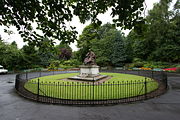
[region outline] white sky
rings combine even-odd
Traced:
[[[6,27],[0,26],[0,34],[2,38],[5,42],[10,43],[14,41],[16,41],[17,44],[19,48],[22,48],[25,43],[24,43],[22,38],[21,37],[18,33],[15,27],[11,26],[13,27],[10,27],[10,31],[11,30],[15,33],[10,35],[9,35],[6,33],[4,33],[4,28]],[[72,21],[73,22],[68,23],[68,25],[75,25],[77,32],[78,30],[78,34],[79,36],[82,32],[84,27],[88,25],[89,24],[91,23],[89,21],[84,24],[81,24],[79,21],[78,17],[74,17]],[[108,22],[112,23],[112,16],[111,18],[110,13],[112,12],[108,11],[104,14],[102,14],[97,17],[102,21],[103,25],[104,24]],[[153,8],[153,4],[157,2],[159,2],[159,0],[145,0],[146,2],[147,7],[146,11],[146,15],[147,15],[147,11]],[[73,51],[77,51],[76,42],[74,44],[73,42],[70,46],[72,47]],[[126,36],[129,32],[129,30],[123,31],[125,34]],[[173,0],[173,2],[175,1],[177,0]]]

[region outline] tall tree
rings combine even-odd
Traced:
[[[22,49],[21,49],[24,55],[23,54],[24,58],[24,66],[29,69],[30,68],[36,67],[37,66],[41,64],[41,60],[39,54],[38,56],[38,51],[37,50],[33,45],[29,44],[30,45],[24,45]]]
[[[72,51],[71,47],[67,44],[63,43],[60,43],[60,44],[56,46],[58,56],[60,60],[69,60],[72,56]]]
[[[77,33],[74,26],[70,26],[70,28],[66,27],[66,23],[72,20],[74,15],[79,17],[81,23],[85,23],[87,20],[91,20],[93,22],[97,24],[102,24],[97,18],[98,15],[104,13],[109,9],[113,9],[111,14],[114,18],[113,20],[117,26],[121,26],[125,28],[133,28],[134,24],[138,23],[144,19],[140,15],[143,8],[143,4],[144,0],[114,0],[116,1],[110,0],[95,0],[97,1],[91,0],[32,0],[28,1],[16,0],[0,0],[0,25],[6,25],[4,26],[15,25],[21,35],[24,39],[24,41],[33,41],[37,44],[41,41],[43,37],[48,37],[53,38],[67,42],[73,42],[76,38]],[[43,35],[38,34],[33,28],[32,25],[35,21],[38,25],[37,29],[42,31]]]
[[[7,68],[7,69],[12,70],[22,69],[22,68],[21,64],[22,66],[23,55],[21,51],[13,44],[8,44],[4,42],[2,41],[4,40],[0,40],[0,64]]]
[[[173,10],[169,11],[169,8],[171,0],[161,0],[160,2],[155,4],[152,10],[149,11],[149,15],[146,18],[146,23],[143,27],[143,31],[144,30],[141,34],[139,34],[134,30],[132,30],[128,36],[128,41],[131,45],[133,53],[133,57],[137,57],[142,59],[145,60],[159,61],[172,62],[179,62],[180,50],[179,44],[180,42],[178,38],[178,37],[180,33],[179,30],[179,25],[178,23],[179,19],[178,14],[179,14],[178,10]],[[175,3],[176,7],[178,2]]]
[[[97,39],[98,37],[98,27],[95,26],[95,24],[91,24],[87,26],[83,29],[83,31],[81,35],[80,35],[78,40],[77,41],[77,47],[80,49],[78,53],[76,54],[80,54],[77,56],[79,56],[79,60],[82,61],[84,60],[85,56],[89,50],[92,46],[91,40],[92,41],[93,39]]]
[[[79,51],[79,56],[85,56],[88,50],[89,49],[90,49],[95,52],[95,53],[97,57],[96,61],[98,65],[103,66],[108,66],[117,65],[121,62],[126,60],[124,58],[125,56],[124,39],[122,36],[121,32],[115,29],[115,27],[111,24],[108,23],[104,25],[97,28],[95,28],[91,25],[87,26],[85,30],[78,41],[79,41],[78,44],[81,48]],[[87,50],[86,53],[85,50],[86,50]],[[118,52],[121,51],[121,53]],[[84,51],[82,51],[83,49]],[[116,55],[117,54],[119,55]]]
[[[123,66],[123,64],[126,60],[127,54],[126,56],[126,51],[123,37],[120,31],[114,30],[113,29],[114,35],[114,39],[112,40],[113,44],[113,48],[112,51],[113,51],[112,55],[111,60],[114,66]]]

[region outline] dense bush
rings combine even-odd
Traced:
[[[140,60],[136,61],[128,65],[129,68],[137,67],[138,68],[142,67],[147,68],[153,68],[151,69],[156,68],[163,68],[161,69],[165,68],[168,68],[175,67],[178,65],[176,64],[164,62],[160,62],[146,61],[138,61]]]
[[[177,68],[176,72],[180,73],[180,65],[175,66],[177,67]]]
[[[71,59],[69,60],[63,61],[57,60],[51,61],[50,65],[49,65],[48,69],[67,69],[71,68],[80,67],[78,66],[82,63],[80,62],[76,59]]]
[[[143,67],[144,66],[144,62],[134,62],[136,63],[132,63],[128,66],[131,68],[136,67]]]
[[[56,60],[52,60],[54,61],[51,61],[49,66],[48,69],[58,69],[61,62],[62,61]]]
[[[144,65],[144,67],[151,68],[164,68],[175,67],[175,64],[173,64],[165,62],[146,62]]]

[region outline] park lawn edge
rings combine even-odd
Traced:
[[[64,73],[66,74],[61,74],[49,76],[44,76],[39,78],[40,83],[39,86],[41,90],[40,95],[45,96],[56,98],[64,99],[89,100],[97,100],[116,99],[127,98],[136,96],[143,95],[145,90],[144,83],[146,78],[147,86],[147,93],[151,92],[157,89],[158,87],[158,82],[150,78],[142,76],[128,74],[114,73],[102,73],[100,74],[112,76],[112,78],[105,82],[100,86],[95,85],[95,86],[91,85],[87,83],[76,82],[74,81],[70,81],[60,80],[62,79],[78,75],[78,73]],[[35,94],[37,94],[37,84],[38,78],[34,78],[36,79],[29,80],[27,83],[26,82],[24,87],[29,91]],[[123,87],[115,86],[108,86],[107,88],[107,84],[116,84],[118,83]],[[72,87],[64,86],[68,84],[68,85]],[[60,86],[59,88],[55,86]],[[77,86],[82,86],[78,88]],[[82,91],[86,91],[87,92],[82,92]],[[93,91],[94,92],[96,93],[94,95]],[[52,86],[55,85],[54,87]],[[87,87],[82,87],[85,86]],[[128,89],[128,94],[127,92]]]

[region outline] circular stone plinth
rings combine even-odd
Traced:
[[[78,75],[76,76],[70,77],[67,79],[74,80],[87,81],[97,81],[105,78],[109,76],[106,75],[98,75],[93,77],[89,76],[91,77],[86,76],[88,77],[83,77]]]

